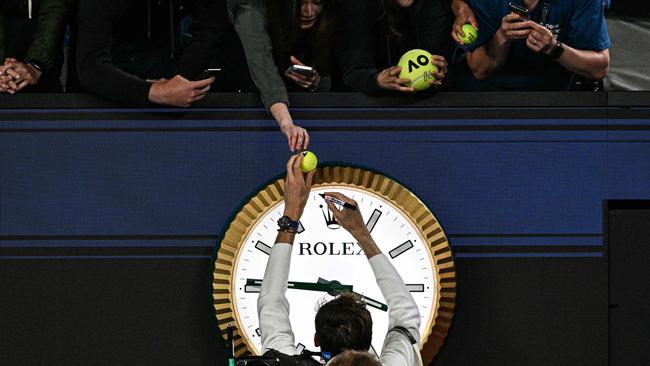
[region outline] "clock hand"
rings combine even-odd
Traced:
[[[374,299],[370,298],[366,296],[353,291],[349,291],[359,297],[366,305],[370,306],[383,311],[388,311],[388,306]],[[338,281],[329,281],[325,279],[319,277],[317,283],[327,284],[338,283]]]
[[[304,290],[313,291],[326,292],[334,296],[342,292],[352,292],[353,286],[348,285],[344,285],[334,281],[331,283],[312,283],[308,282],[288,281],[287,285],[289,289]],[[251,290],[256,289],[258,290],[262,283],[262,279],[247,279],[246,283],[246,287]]]

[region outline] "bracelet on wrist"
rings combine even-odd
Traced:
[[[33,59],[28,61],[27,60],[27,64],[31,65],[33,68],[42,73],[45,67],[43,63],[35,59]]]

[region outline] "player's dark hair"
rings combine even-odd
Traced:
[[[348,293],[340,296],[322,305],[318,311],[315,318],[315,325],[316,333],[320,341],[320,346],[322,351],[331,352],[333,357],[346,350],[366,351],[370,348],[372,337],[372,320],[371,315],[366,306],[357,296]]]
[[[374,358],[370,353],[366,352],[348,350],[345,351],[328,363],[328,366],[381,366],[381,363]]]

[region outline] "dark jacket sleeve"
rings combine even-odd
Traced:
[[[64,35],[64,31],[73,3],[71,0],[42,0],[39,5],[35,16],[37,23],[31,38],[31,42],[23,60],[25,61],[38,60],[44,65],[46,70],[50,70],[54,65],[57,58],[61,53]]]
[[[0,64],[4,64],[4,61],[6,57],[5,42],[4,16],[2,12],[0,10]]]
[[[177,72],[184,77],[190,80],[194,79],[201,71],[207,68],[216,66],[210,63],[215,59],[217,52],[221,51],[219,48],[228,21],[227,14],[226,0],[200,0],[193,15],[193,21],[189,31],[192,36],[192,40],[184,50],[181,58]]]
[[[78,18],[79,30],[77,56],[77,63],[79,79],[82,87],[91,92],[124,104],[139,105],[148,105],[148,95],[151,84],[135,76],[129,74],[112,65],[112,59],[111,50],[113,43],[112,27],[113,21],[117,15],[117,7],[122,2],[111,0],[81,0],[79,4]]]
[[[284,103],[289,105],[289,100],[285,84],[278,72],[272,53],[272,42],[267,29],[265,0],[228,0],[228,7],[234,27],[241,41],[246,57],[251,77],[260,92],[262,101],[267,109],[277,103]]]
[[[453,14],[447,0],[425,0],[420,11],[418,42],[421,42],[418,47],[426,50],[435,55],[440,55],[445,57],[449,63],[454,46],[450,35],[453,21]]]
[[[373,32],[376,32],[373,15],[369,5],[369,1],[365,0],[353,0],[344,2],[344,27],[338,42],[337,56],[341,69],[344,83],[350,90],[363,92],[367,94],[377,94],[380,90],[376,81],[376,76],[381,70],[376,67],[372,50]]]

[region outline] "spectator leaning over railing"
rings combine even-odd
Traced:
[[[268,6],[270,35],[272,40],[274,58],[279,71],[285,75],[285,81],[289,90],[296,91],[315,91],[322,92],[340,89],[341,85],[341,78],[334,55],[336,37],[341,24],[340,7],[337,0],[268,0]],[[308,66],[313,70],[290,71],[291,65]]]
[[[14,94],[23,90],[38,92],[62,92],[61,83],[59,79],[63,62],[63,50],[62,46],[65,26],[71,11],[72,0],[1,0],[0,5],[0,69],[0,92]]]
[[[204,69],[213,67],[220,40],[227,22],[225,0],[200,0],[188,1],[160,0],[81,0],[79,5],[78,22],[77,67],[81,86],[88,91],[124,104],[143,105],[150,103],[186,107],[202,99],[208,91],[215,78],[195,79]],[[189,30],[192,38],[181,52],[179,38],[180,20],[186,16],[192,16],[193,20]]]
[[[475,13],[479,28],[478,38],[476,42],[467,47],[467,64],[471,72],[464,76],[461,83],[463,89],[470,90],[567,90],[571,85],[574,73],[588,79],[601,79],[606,76],[609,63],[609,52],[610,42],[605,21],[603,0],[469,0],[469,10],[465,0],[454,0],[453,7],[459,17],[470,19],[471,9]],[[509,10],[510,1],[528,10],[528,19]]]
[[[436,87],[440,85],[447,72],[447,63],[453,44],[449,36],[453,16],[447,0],[356,0],[344,2],[344,27],[337,55],[342,70],[344,83],[349,89],[373,95],[383,91],[391,90],[403,92],[414,92],[414,88],[404,85],[409,81],[399,78],[400,68],[396,66],[402,54],[411,49],[424,49],[434,55],[432,61],[439,69],[439,73],[434,73],[436,80]]]
[[[309,144],[309,135],[305,129],[294,124],[293,120],[288,108],[289,102],[287,90],[275,64],[272,52],[272,44],[267,25],[267,0],[227,0],[229,17],[241,41],[248,65],[251,77],[261,96],[262,102],[272,115],[283,133],[287,138],[290,150],[301,149],[307,149]]]

